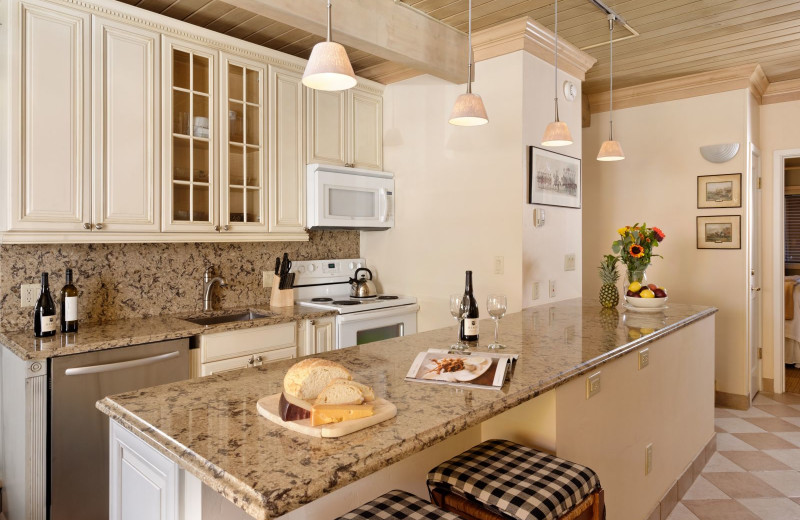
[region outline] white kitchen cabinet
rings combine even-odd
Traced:
[[[334,316],[304,320],[301,325],[300,335],[301,339],[299,343],[298,350],[300,356],[307,356],[329,351],[336,349],[336,322]]]
[[[160,77],[158,68],[160,37],[158,33],[94,17],[92,44],[93,55],[92,78],[92,95],[94,139],[93,175],[94,213],[91,222],[96,230],[107,232],[121,231],[154,232],[159,230],[160,225],[158,208],[160,199],[158,157],[159,91],[156,87]]]
[[[110,421],[110,510],[109,514],[110,520],[138,520],[142,519],[161,520],[176,520],[180,519],[179,486],[180,469],[172,462],[114,421]]]
[[[295,321],[281,324],[199,335],[197,342],[198,347],[192,357],[192,377],[203,376],[225,371],[256,366],[275,361],[297,357],[297,329]]]
[[[271,350],[250,355],[243,356],[202,364],[198,375],[202,377],[224,372],[248,368],[256,367],[275,362],[290,359],[297,357],[297,347],[290,347],[275,350]]]
[[[305,181],[303,127],[304,91],[301,74],[271,66],[270,71],[269,136],[270,159],[269,208],[269,232],[302,232],[306,224],[305,195]]]
[[[307,163],[320,163],[381,170],[383,165],[382,160],[382,96],[357,88],[346,91],[331,92],[308,90],[308,137]]]

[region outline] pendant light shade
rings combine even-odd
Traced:
[[[613,139],[613,31],[616,15],[608,14],[610,38],[610,83],[609,128],[609,139],[602,144],[597,157],[597,161],[617,161],[625,159],[621,144]]]
[[[554,100],[555,104],[555,117],[554,121],[548,124],[545,130],[541,145],[553,147],[571,145],[573,141],[567,124],[559,120],[558,109],[558,18],[558,2],[556,0],[555,5],[555,49],[554,80],[555,96]]]
[[[353,69],[345,49],[341,44],[331,41],[331,2],[328,0],[327,5],[328,14],[327,37],[326,41],[317,43],[313,48],[303,75],[302,82],[305,86],[316,90],[333,91],[345,90],[354,87],[357,83]]]
[[[481,97],[477,94],[472,93],[471,82],[472,84],[472,64],[471,27],[472,16],[471,11],[472,0],[469,0],[468,15],[468,76],[467,89],[466,93],[461,95],[457,98],[450,115],[449,123],[458,126],[476,126],[483,125],[488,123],[488,117]]]

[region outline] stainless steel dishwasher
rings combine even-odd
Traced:
[[[50,387],[50,471],[50,520],[91,520],[108,518],[109,474],[108,417],[97,410],[94,403],[106,396],[187,379],[190,371],[189,339],[181,339],[52,358]]]

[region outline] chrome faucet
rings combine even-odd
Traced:
[[[203,311],[209,311],[213,310],[211,295],[211,291],[215,283],[218,283],[220,287],[226,287],[227,283],[224,277],[217,276],[216,268],[212,265],[205,269],[203,281],[204,286],[203,291],[204,295],[203,306]]]

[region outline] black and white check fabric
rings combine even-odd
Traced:
[[[439,465],[428,474],[428,489],[437,487],[479,502],[510,517],[520,520],[556,520],[587,498],[591,493],[600,488],[599,478],[592,470],[584,466],[537,451],[506,440],[488,440]]]
[[[461,520],[456,515],[445,511],[411,494],[398,490],[393,490],[358,508],[344,515],[336,520],[389,519],[418,520]]]

